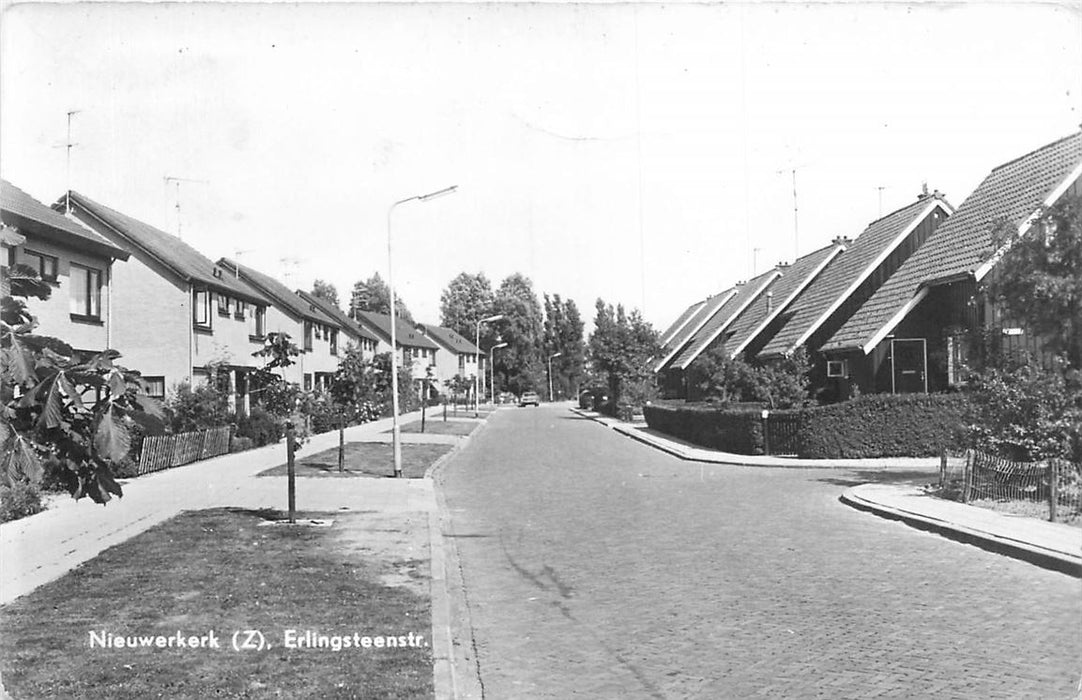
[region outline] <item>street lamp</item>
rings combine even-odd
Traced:
[[[480,327],[484,323],[496,321],[506,317],[502,314],[498,314],[478,320],[476,325],[475,346],[480,351],[479,342]],[[478,367],[475,373],[475,419],[479,414],[479,378],[481,369],[479,363],[480,355],[477,356]]]
[[[493,361],[494,350],[500,348],[505,347],[509,344],[506,342],[502,342],[491,347],[489,353],[490,360],[489,364],[490,370],[490,389],[493,403],[495,406],[494,366]]]
[[[400,434],[398,419],[399,412],[397,340],[396,327],[396,304],[393,271],[392,240],[392,215],[395,208],[400,205],[412,201],[426,202],[441,196],[454,193],[457,189],[457,184],[431,193],[409,197],[395,202],[389,207],[387,217],[388,279],[388,284],[390,295],[390,324],[392,384],[392,434],[394,473],[396,477],[402,477],[402,468]]]
[[[562,356],[562,352],[558,352],[553,354],[548,357],[548,369],[549,391],[549,399],[551,403],[554,399],[553,391],[552,370],[552,359],[558,357]]]

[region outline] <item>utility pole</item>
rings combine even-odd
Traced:
[[[210,181],[169,176],[163,178],[167,194],[170,182],[175,184],[176,192],[175,206],[177,223],[177,227],[176,234],[179,239],[182,239],[181,209],[181,199],[180,197],[181,183],[190,183],[209,184]]]

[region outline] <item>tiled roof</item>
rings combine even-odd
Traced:
[[[340,327],[346,332],[356,337],[360,337],[378,343],[378,338],[372,333],[358,324],[336,305],[330,301],[301,290],[297,290],[297,294],[306,301],[318,307],[321,311],[335,319]]]
[[[439,326],[422,324],[421,327],[423,333],[443,346],[448,350],[459,354],[478,355],[480,351],[474,344],[452,329]]]
[[[79,210],[89,214],[87,225],[97,228],[92,221],[96,219],[108,231],[102,235],[114,233],[122,246],[143,251],[185,280],[200,283],[211,289],[260,305],[268,305],[268,300],[218,266],[211,260],[177,237],[102,205],[72,190],[69,194],[71,201],[77,208],[75,212],[79,216]]]
[[[828,310],[841,304],[848,293],[873,272],[880,262],[901,240],[901,234],[925,217],[939,201],[948,213],[950,206],[937,199],[922,198],[869,224],[865,229],[828,267],[823,274],[810,285],[785,314],[788,318],[784,325],[759,353],[759,357],[776,356],[790,352],[822,323]]]
[[[685,369],[704,351],[728,330],[732,322],[776,279],[781,275],[776,269],[772,269],[739,286],[736,294],[717,311],[695,334],[673,361],[673,366]]]
[[[0,179],[0,219],[31,234],[38,234],[62,244],[64,243],[77,248],[88,248],[99,255],[126,260],[130,257],[127,251],[118,247],[103,237],[45,205],[6,180]]]
[[[396,316],[396,340],[399,345],[439,350],[439,346],[419,332],[409,323]],[[358,320],[361,324],[374,332],[389,343],[390,337],[390,315],[364,311],[358,311]]]
[[[798,258],[792,265],[781,269],[782,276],[773,283],[764,294],[759,295],[749,307],[732,324],[727,342],[730,356],[734,356],[764,330],[768,322],[782,313],[794,302],[810,283],[817,279],[844,247],[838,243],[832,244]]]
[[[705,301],[697,301],[691,305],[683,312],[679,316],[659,337],[662,346],[666,345],[668,342],[683,326],[705,303]]]
[[[1005,220],[1017,227],[1024,223],[1082,162],[1082,131],[995,168],[957,210],[838,331],[823,347],[829,350],[861,348],[885,328],[904,306],[913,299],[921,286],[973,274],[994,253],[991,233],[998,221]]]
[[[665,368],[672,365],[672,359],[707,321],[727,302],[736,294],[736,288],[730,288],[703,301],[691,317],[689,321],[670,338],[669,342],[665,343],[660,353],[661,359],[655,368],[656,373]]]
[[[298,318],[339,327],[338,321],[303,299],[278,280],[264,273],[226,258],[220,258],[217,264],[223,268],[235,279],[238,268],[240,281],[249,285],[258,293],[269,299],[272,304]]]

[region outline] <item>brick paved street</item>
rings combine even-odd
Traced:
[[[443,479],[469,599],[486,698],[646,697],[768,698],[1075,698],[1082,668],[1082,585],[1079,580],[853,510],[837,501],[846,486],[875,479],[877,475],[842,471],[745,468],[684,463],[558,407],[502,409],[446,469]]]

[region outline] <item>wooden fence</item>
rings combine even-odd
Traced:
[[[770,412],[764,422],[765,433],[764,439],[764,453],[768,455],[789,456],[797,456],[800,452],[800,435],[802,419],[799,413],[782,413]]]
[[[1046,518],[1053,522],[1074,520],[1082,516],[1082,465],[1058,458],[1036,462],[1016,462],[974,450],[967,450],[964,454],[948,454],[945,450],[941,458],[940,475],[940,494],[945,497],[993,509]]]
[[[207,430],[168,435],[144,437],[141,446],[137,474],[141,475],[229,453],[232,427],[226,426]]]

